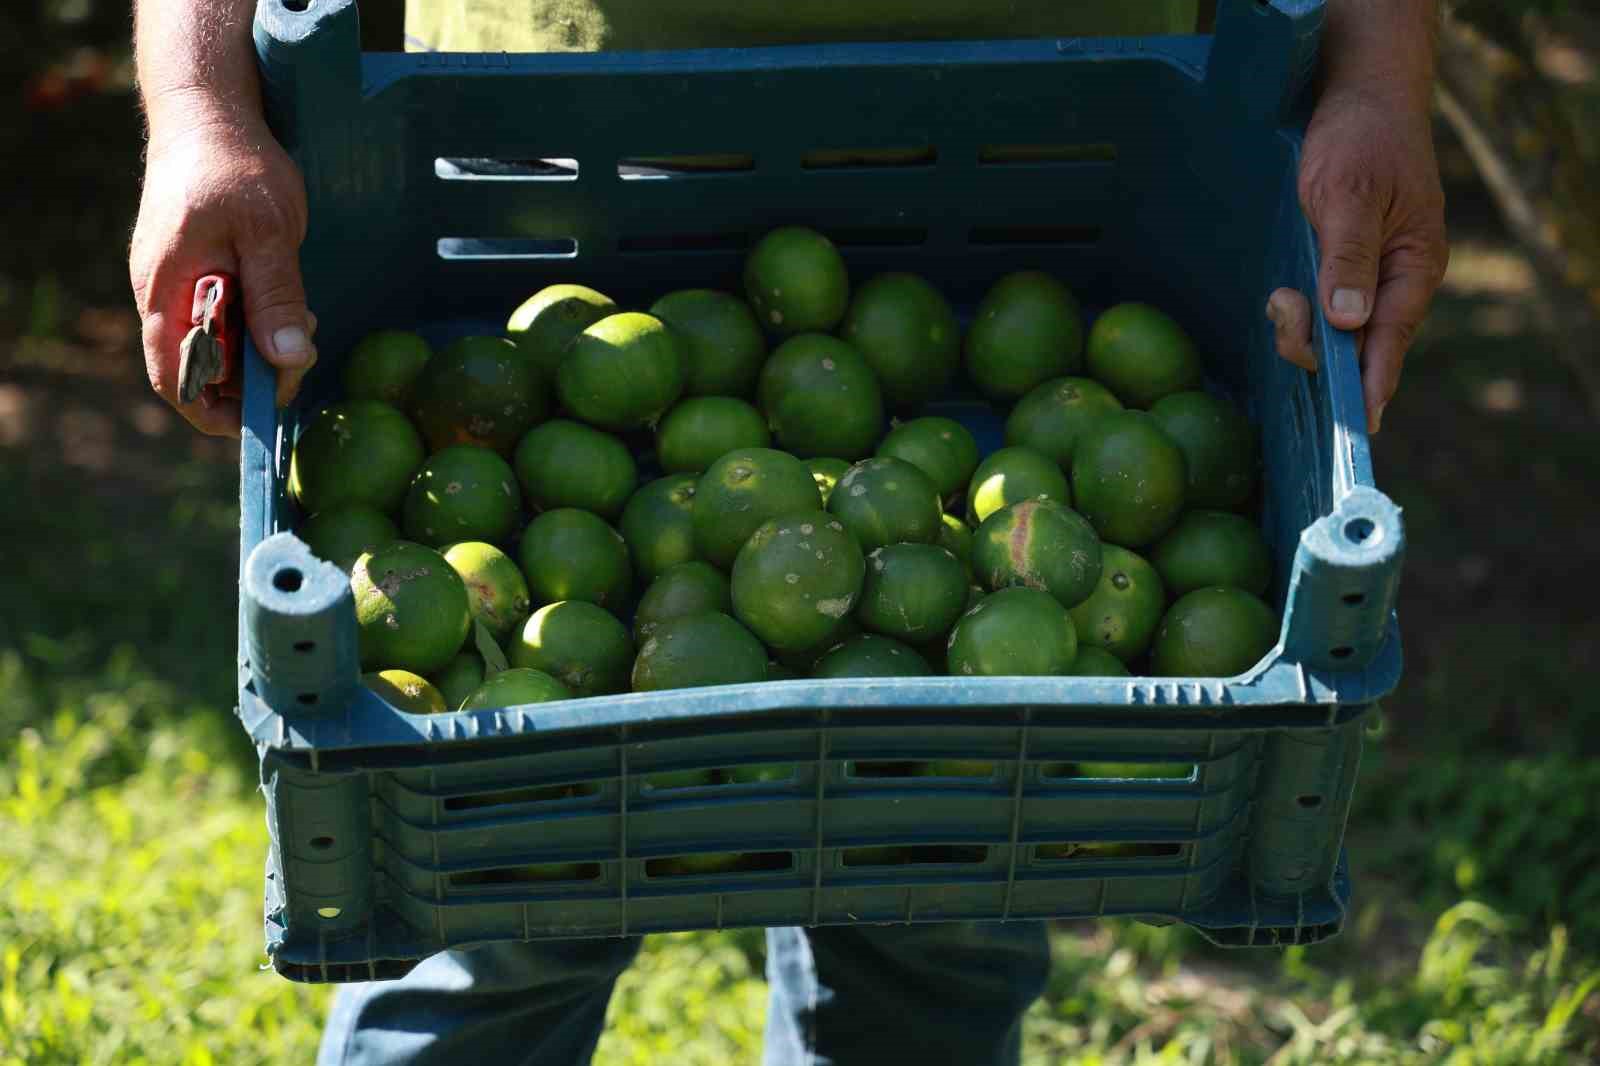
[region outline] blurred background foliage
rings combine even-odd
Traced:
[[[1029,1015],[1026,1061],[1043,1064],[1566,1064],[1600,1061],[1600,700],[1591,673],[1599,660],[1600,394],[1600,4],[1590,0],[1461,0],[1442,23],[1437,129],[1456,254],[1375,453],[1380,482],[1404,507],[1412,545],[1400,605],[1409,669],[1372,733],[1348,834],[1358,893],[1349,931],[1329,945],[1278,952],[1221,953],[1185,931],[1115,923],[1061,925],[1050,991]],[[252,752],[232,717],[237,477],[233,445],[194,436],[146,390],[123,258],[138,195],[142,140],[128,53],[129,6],[110,0],[16,0],[0,6],[0,150],[11,186],[0,207],[0,625],[0,1064],[310,1062],[329,996],[262,972],[259,932],[265,829]],[[759,931],[656,938],[619,988],[596,1062],[617,1064],[756,1062],[764,1008]],[[398,2],[363,7],[364,31],[375,46],[398,40]]]

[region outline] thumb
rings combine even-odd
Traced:
[[[1382,214],[1377,204],[1361,196],[1346,193],[1329,197],[1312,217],[1318,235],[1323,257],[1319,282],[1319,298],[1329,322],[1340,330],[1353,331],[1366,326],[1374,307],[1381,254]]]
[[[317,354],[312,338],[314,326],[306,305],[306,299],[296,254],[291,246],[274,244],[240,252],[240,277],[246,325],[256,346],[268,363],[278,368],[278,402],[281,407],[291,400],[297,391],[300,381],[316,362]]]

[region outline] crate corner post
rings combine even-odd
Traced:
[[[1303,530],[1294,557],[1287,598],[1285,650],[1289,658],[1313,669],[1335,672],[1355,671],[1372,662],[1390,633],[1404,553],[1405,533],[1400,510],[1384,493],[1370,486],[1355,485],[1329,513]]]

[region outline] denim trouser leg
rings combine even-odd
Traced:
[[[339,990],[323,1039],[317,1066],[578,1066],[589,1062],[603,1027],[606,1008],[616,980],[638,952],[639,938],[496,944],[466,951],[448,951],[424,961],[401,980],[353,985]]]
[[[1020,1060],[1021,1016],[1044,989],[1050,968],[1047,929],[1043,922],[1012,922],[769,929],[767,973],[771,991],[764,1059],[766,1066],[874,1066],[903,1062],[927,1066],[1014,1066]]]
[[[764,1061],[769,1066],[874,1066],[905,1061],[924,1066],[1015,1066],[1020,1055],[1021,1016],[1043,989],[1050,967],[1044,923],[1015,922],[774,929],[768,930],[769,1007]],[[340,989],[324,1037],[318,1066],[498,1066],[586,1066],[594,1052],[614,983],[638,950],[637,938],[505,944],[435,955],[399,981],[362,984]]]

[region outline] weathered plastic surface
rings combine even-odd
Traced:
[[[323,356],[295,407],[276,412],[270,372],[252,350],[247,360],[242,458],[241,720],[259,746],[274,843],[268,869],[268,949],[279,972],[303,981],[392,977],[444,947],[490,941],[773,924],[1127,915],[1192,924],[1222,944],[1309,943],[1339,931],[1349,894],[1340,850],[1367,711],[1397,683],[1402,663],[1393,606],[1405,539],[1398,511],[1373,485],[1354,345],[1318,319],[1323,372],[1311,376],[1276,359],[1261,306],[1278,283],[1314,289],[1317,250],[1294,194],[1302,84],[1314,64],[1321,0],[1224,1],[1217,36],[522,56],[360,54],[352,0],[317,0],[303,11],[262,0],[254,27],[272,122],[306,173],[313,223],[302,257]],[[585,282],[633,305],[689,283],[736,288],[743,249],[766,228],[797,221],[833,234],[858,280],[882,269],[916,269],[969,308],[993,278],[1025,264],[1056,272],[1093,307],[1135,297],[1167,307],[1198,336],[1214,383],[1241,402],[1261,427],[1266,460],[1265,527],[1280,565],[1272,593],[1284,617],[1279,646],[1237,679],[949,678],[801,681],[622,696],[434,716],[405,715],[354,683],[353,617],[330,607],[349,591],[286,535],[297,519],[283,492],[290,446],[303,419],[336,394],[339,355],[370,328],[415,327],[435,341],[489,327],[525,296],[551,281]],[[786,781],[661,792],[641,780],[652,770],[792,763]],[[944,757],[992,760],[988,779],[861,777],[856,761]],[[1049,766],[1079,760],[1179,762],[1195,770],[1164,781],[1053,779]],[[875,867],[845,865],[845,848],[966,845],[970,861]],[[651,860],[704,852],[763,853],[767,869],[667,878]],[[720,153],[747,156],[728,171],[636,179],[620,159]],[[807,153],[877,148],[921,149],[919,165],[808,167]],[[1138,856],[1047,860],[1039,846],[1070,841],[1143,844]],[[473,177],[461,158],[562,161],[535,175]],[[998,447],[999,419],[957,395],[940,406]],[[569,880],[528,880],[548,863],[574,863]],[[271,584],[286,569],[311,576],[293,593]],[[1050,149],[1030,162],[1002,161],[1017,148]]]

